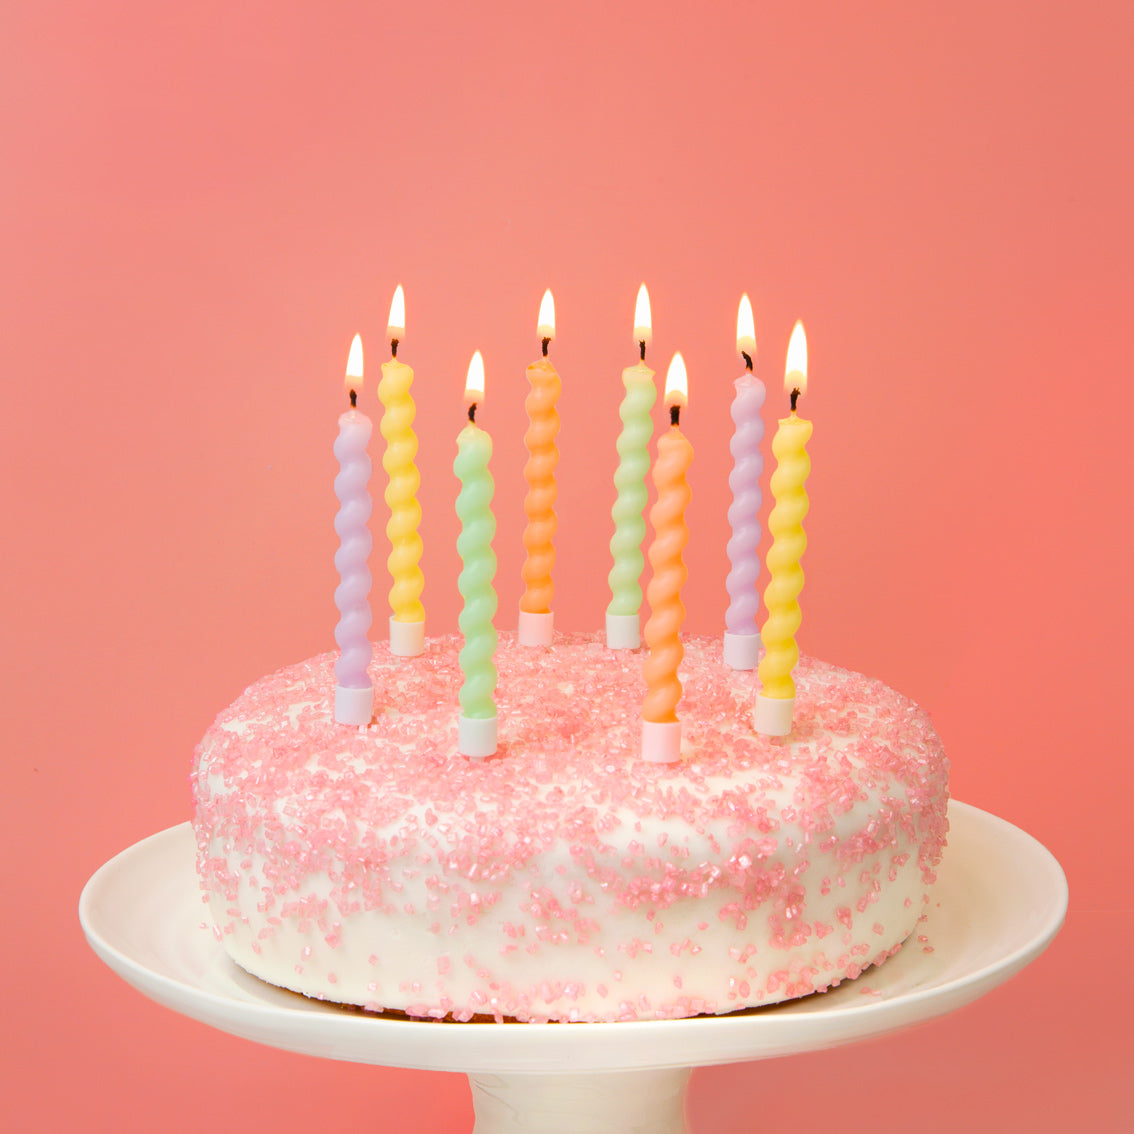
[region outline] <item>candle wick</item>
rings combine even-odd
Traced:
[[[640,357],[641,361],[645,361],[646,355],[646,343],[644,340],[640,340],[639,344],[640,346]]]
[[[743,357],[745,361],[746,369],[751,372],[753,369],[753,358],[745,351],[741,351]]]
[[[469,404],[468,411],[468,421],[475,424],[475,416],[477,408],[477,402],[473,402]]]
[[[391,338],[391,352],[392,358],[396,359],[399,342],[398,338]]]
[[[548,357],[548,349],[550,341],[551,341],[549,337],[544,337],[542,340],[542,353],[543,357]]]
[[[796,412],[797,405],[797,401],[801,393],[800,389],[797,387],[791,391],[790,400],[790,406],[792,414]]]
[[[355,410],[357,403],[357,395],[356,391],[352,388],[349,392],[349,399],[351,408]]]
[[[681,408],[679,404],[674,404],[669,407],[670,413],[670,419],[671,425],[675,427],[679,426],[680,412]]]

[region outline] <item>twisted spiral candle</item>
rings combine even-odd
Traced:
[[[549,360],[541,360],[526,369],[531,388],[524,404],[530,421],[523,441],[530,455],[523,470],[528,485],[524,506],[528,521],[522,539],[528,555],[521,570],[526,587],[520,603],[521,610],[536,613],[549,613],[554,589],[551,575],[555,558],[552,542],[557,526],[554,508],[557,492],[554,473],[559,457],[555,442],[560,422],[556,404],[561,388],[560,378]]]
[[[482,758],[496,751],[496,708],[493,700],[498,674],[493,660],[498,638],[493,622],[497,607],[497,596],[493,585],[497,564],[492,545],[496,527],[492,506],[494,482],[488,467],[493,448],[489,434],[475,424],[476,401],[469,407],[469,422],[458,436],[454,471],[461,485],[455,508],[462,527],[456,544],[462,563],[457,585],[464,602],[458,624],[465,641],[458,658],[463,678],[459,694],[461,710],[459,749],[466,756]]]
[[[667,401],[671,409],[671,429],[659,439],[653,475],[657,498],[649,516],[655,534],[648,553],[653,573],[646,592],[651,612],[644,631],[649,651],[642,670],[648,688],[643,704],[643,758],[656,762],[674,762],[680,755],[680,724],[675,712],[683,690],[677,673],[684,653],[679,633],[686,613],[679,594],[689,574],[681,556],[690,536],[683,516],[692,496],[686,477],[694,452],[679,428],[680,399],[670,393],[674,372],[679,363],[683,379],[684,366],[679,353],[674,358],[667,381]]]
[[[802,342],[802,362],[793,361],[793,346],[789,346],[788,381],[793,382],[791,416],[780,420],[772,448],[778,464],[769,482],[775,503],[768,520],[773,542],[767,557],[770,580],[763,595],[768,614],[761,634],[765,652],[757,670],[761,686],[757,699],[754,720],[755,731],[766,735],[783,736],[791,732],[795,689],[792,672],[800,654],[795,637],[801,623],[801,610],[797,600],[805,581],[800,561],[807,545],[803,522],[810,505],[804,486],[811,467],[806,445],[812,434],[812,423],[796,415],[796,400],[806,384],[806,346],[799,323],[791,343]]]
[[[656,397],[654,371],[645,364],[646,348],[652,337],[652,320],[648,292],[643,282],[636,297],[633,334],[640,350],[640,360],[635,366],[624,369],[622,375],[625,391],[620,411],[623,427],[617,442],[619,460],[614,479],[617,494],[612,513],[615,529],[610,544],[613,565],[608,577],[612,597],[606,612],[606,643],[609,648],[636,649],[641,645],[639,614],[642,598],[640,580],[644,564],[641,547],[646,534],[645,507],[648,498],[645,480],[649,467],[649,445],[653,431],[651,413]]]
[[[730,599],[725,618],[724,661],[733,669],[752,670],[756,665],[760,640],[757,620],[759,601],[757,586],[760,570],[758,548],[762,532],[758,517],[762,501],[761,480],[764,462],[761,447],[765,429],[761,412],[765,397],[764,383],[754,376],[752,358],[755,352],[755,337],[750,301],[743,295],[738,316],[737,346],[746,361],[746,373],[735,381],[735,394],[731,407],[735,430],[729,446],[735,463],[728,479],[733,499],[728,511],[731,534],[726,548],[730,566],[725,585]]]
[[[524,404],[530,424],[523,439],[529,456],[524,469],[527,491],[524,502],[527,524],[522,538],[527,554],[521,570],[525,589],[520,601],[519,641],[523,645],[550,645],[552,629],[551,606],[554,590],[551,574],[556,560],[552,542],[558,525],[554,509],[557,493],[555,471],[559,457],[555,443],[560,422],[556,406],[561,390],[561,379],[547,356],[547,348],[554,335],[554,306],[549,290],[540,306],[539,331],[543,339],[543,356],[526,368],[530,389]]]
[[[388,479],[384,500],[391,511],[386,530],[391,547],[387,565],[392,578],[389,600],[392,611],[390,622],[390,646],[393,653],[400,656],[417,656],[424,648],[424,608],[420,600],[425,580],[419,565],[422,554],[422,541],[418,531],[421,519],[421,509],[417,497],[421,477],[414,462],[419,444],[413,428],[416,410],[411,391],[414,374],[412,368],[396,359],[397,347],[405,328],[404,294],[399,284],[392,302],[388,329],[393,357],[383,364],[378,396],[384,408],[380,430],[386,442],[382,463]]]
[[[334,634],[341,653],[335,664],[336,683],[335,718],[340,723],[360,725],[370,722],[373,711],[373,687],[367,671],[373,654],[368,632],[371,622],[369,599],[371,580],[368,563],[372,540],[368,525],[372,504],[368,486],[372,466],[367,450],[372,431],[371,420],[356,408],[356,385],[361,383],[362,363],[361,339],[356,335],[346,371],[352,407],[339,418],[339,434],[334,444],[334,452],[341,468],[333,484],[340,505],[334,525],[341,542],[334,561],[341,580],[335,592],[335,601],[341,615]]]
[[[385,408],[380,424],[380,430],[387,444],[381,461],[388,478],[384,499],[391,512],[386,529],[391,546],[388,565],[393,582],[389,595],[394,621],[400,623],[423,623],[425,615],[420,599],[424,584],[423,574],[419,566],[423,547],[418,530],[421,518],[421,508],[417,498],[421,478],[415,463],[418,442],[412,427],[416,410],[410,391],[414,370],[395,359],[383,364],[378,396]]]
[[[732,502],[728,510],[731,535],[726,547],[730,568],[726,581],[730,602],[726,612],[726,630],[735,635],[757,635],[756,619],[760,597],[756,588],[760,566],[756,551],[763,531],[758,518],[762,500],[761,479],[764,461],[758,447],[765,431],[759,412],[764,400],[763,385],[737,379],[737,396],[732,403],[732,416],[737,428],[730,443],[734,466],[728,481],[732,494]]]
[[[617,496],[611,512],[615,528],[610,544],[613,566],[607,579],[612,593],[606,614],[635,619],[633,640],[626,639],[626,644],[632,648],[638,646],[637,621],[642,599],[640,580],[644,565],[642,546],[646,533],[645,509],[648,496],[645,479],[650,467],[649,446],[653,431],[651,412],[657,395],[653,371],[643,363],[622,370],[625,393],[619,410],[623,426],[617,442],[619,461],[614,480]],[[608,646],[614,644],[608,629]]]

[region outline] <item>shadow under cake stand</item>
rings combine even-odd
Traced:
[[[895,957],[826,993],[726,1016],[604,1024],[437,1023],[376,1015],[310,1000],[265,984],[233,964],[211,932],[201,928],[205,916],[195,871],[195,843],[189,823],[160,832],[120,853],[93,874],[80,896],[79,917],[91,948],[120,976],[156,1002],[232,1034],[296,1053],[368,1064],[467,1073],[477,1116],[473,1134],[576,1134],[683,1134],[685,1090],[692,1067],[775,1057],[827,1048],[879,1035],[947,1013],[984,995],[1035,959],[1057,934],[1067,910],[1068,884],[1056,859],[1035,839],[998,817],[953,800],[949,805],[950,835],[927,917]]]

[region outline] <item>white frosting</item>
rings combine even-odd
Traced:
[[[421,659],[376,658],[371,676],[389,708],[367,730],[336,726],[330,718],[330,656],[283,671],[254,685],[220,718],[198,749],[196,826],[201,877],[218,935],[238,964],[273,984],[331,1000],[425,1016],[582,1020],[664,1018],[762,1005],[827,987],[887,956],[910,934],[921,915],[944,837],[948,763],[923,712],[879,683],[804,659],[797,672],[796,730],[785,744],[751,734],[754,675],[723,666],[720,641],[686,641],[683,761],[650,766],[637,759],[640,654],[607,650],[594,638],[559,638],[549,651],[520,649],[505,635],[498,655],[500,751],[484,762],[456,755],[455,639],[429,642]]]

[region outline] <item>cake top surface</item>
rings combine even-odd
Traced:
[[[457,754],[459,637],[431,639],[420,658],[394,658],[380,647],[371,668],[378,708],[369,727],[337,725],[332,716],[333,653],[285,668],[255,683],[219,716],[201,743],[196,791],[198,812],[214,826],[222,809],[236,830],[246,820],[264,821],[256,801],[275,799],[280,826],[303,829],[316,851],[386,847],[428,833],[431,845],[440,839],[470,872],[515,864],[517,854],[561,837],[582,847],[614,837],[604,824],[628,828],[641,841],[664,842],[667,829],[698,830],[707,821],[733,819],[757,852],[760,832],[773,837],[782,820],[819,832],[838,832],[838,820],[865,791],[889,801],[895,814],[915,815],[924,801],[946,794],[947,760],[926,713],[879,681],[804,657],[796,667],[795,729],[786,743],[759,736],[750,727],[756,674],[726,668],[718,638],[687,637],[682,670],[683,760],[674,764],[653,764],[640,760],[641,652],[607,650],[598,635],[559,634],[550,649],[518,647],[514,635],[502,634],[498,654],[499,751],[481,762]],[[921,832],[926,870],[936,862],[945,834],[942,806],[940,831]]]

